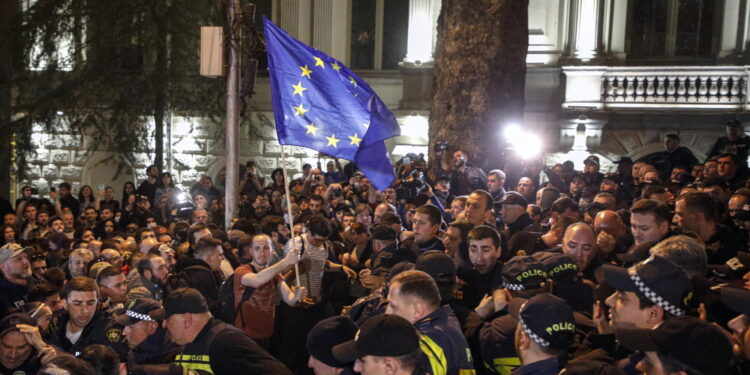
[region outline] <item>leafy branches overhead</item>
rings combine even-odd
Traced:
[[[14,91],[13,120],[10,127],[17,135],[19,151],[28,153],[31,149],[29,138],[33,124],[43,124],[47,131],[56,131],[62,118],[72,134],[86,134],[91,141],[88,148],[105,148],[127,156],[137,151],[160,153],[161,145],[147,147],[163,128],[168,114],[173,112],[189,116],[199,113],[203,116],[218,118],[221,109],[215,103],[224,90],[224,82],[198,76],[200,25],[224,25],[224,5],[217,1],[177,0],[35,0],[29,8],[17,12],[16,33],[19,37],[13,52],[22,59],[15,66],[11,86]]]

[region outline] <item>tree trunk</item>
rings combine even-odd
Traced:
[[[504,145],[501,135],[503,126],[510,123],[522,124],[524,111],[524,99],[528,42],[528,0],[443,0],[437,28],[438,33],[434,73],[434,83],[429,135],[430,141],[430,160],[437,161],[434,146],[436,142],[449,142],[449,152],[442,156],[448,158],[450,153],[457,150],[466,150],[473,165],[496,168],[502,166]]]

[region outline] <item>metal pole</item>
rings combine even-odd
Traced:
[[[239,0],[231,0],[227,2],[229,38],[229,71],[227,81],[226,147],[226,157],[225,212],[225,230],[231,228],[232,220],[237,216],[238,206],[238,196],[237,192],[239,181],[238,175],[239,123],[238,93],[239,89],[239,50],[238,45],[239,35],[234,35],[240,31],[236,23],[239,6]]]
[[[282,144],[280,147],[281,151],[281,155],[282,167],[284,179],[285,190],[287,206],[289,226],[292,233],[292,242],[294,239],[294,223],[293,212],[292,208],[290,187],[286,161],[284,145]],[[294,268],[295,272],[296,285],[299,289],[300,285],[300,281],[299,264],[295,262]],[[302,242],[305,240],[301,238]],[[294,249],[292,248],[290,251]]]

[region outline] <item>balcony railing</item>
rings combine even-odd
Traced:
[[[668,110],[673,109],[694,110],[744,110],[748,106],[747,86],[750,66],[712,66],[710,67],[563,67],[567,77],[566,90],[566,98],[563,108],[570,109],[639,109]]]

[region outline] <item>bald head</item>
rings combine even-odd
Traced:
[[[582,222],[571,224],[565,232],[563,239],[563,252],[567,255],[571,256],[576,262],[581,270],[585,269],[596,255],[598,251],[595,232],[591,226]]]
[[[624,223],[619,215],[615,211],[609,210],[601,210],[596,216],[594,220],[594,227],[596,234],[597,234],[603,231],[615,237],[623,235],[626,229]]]

